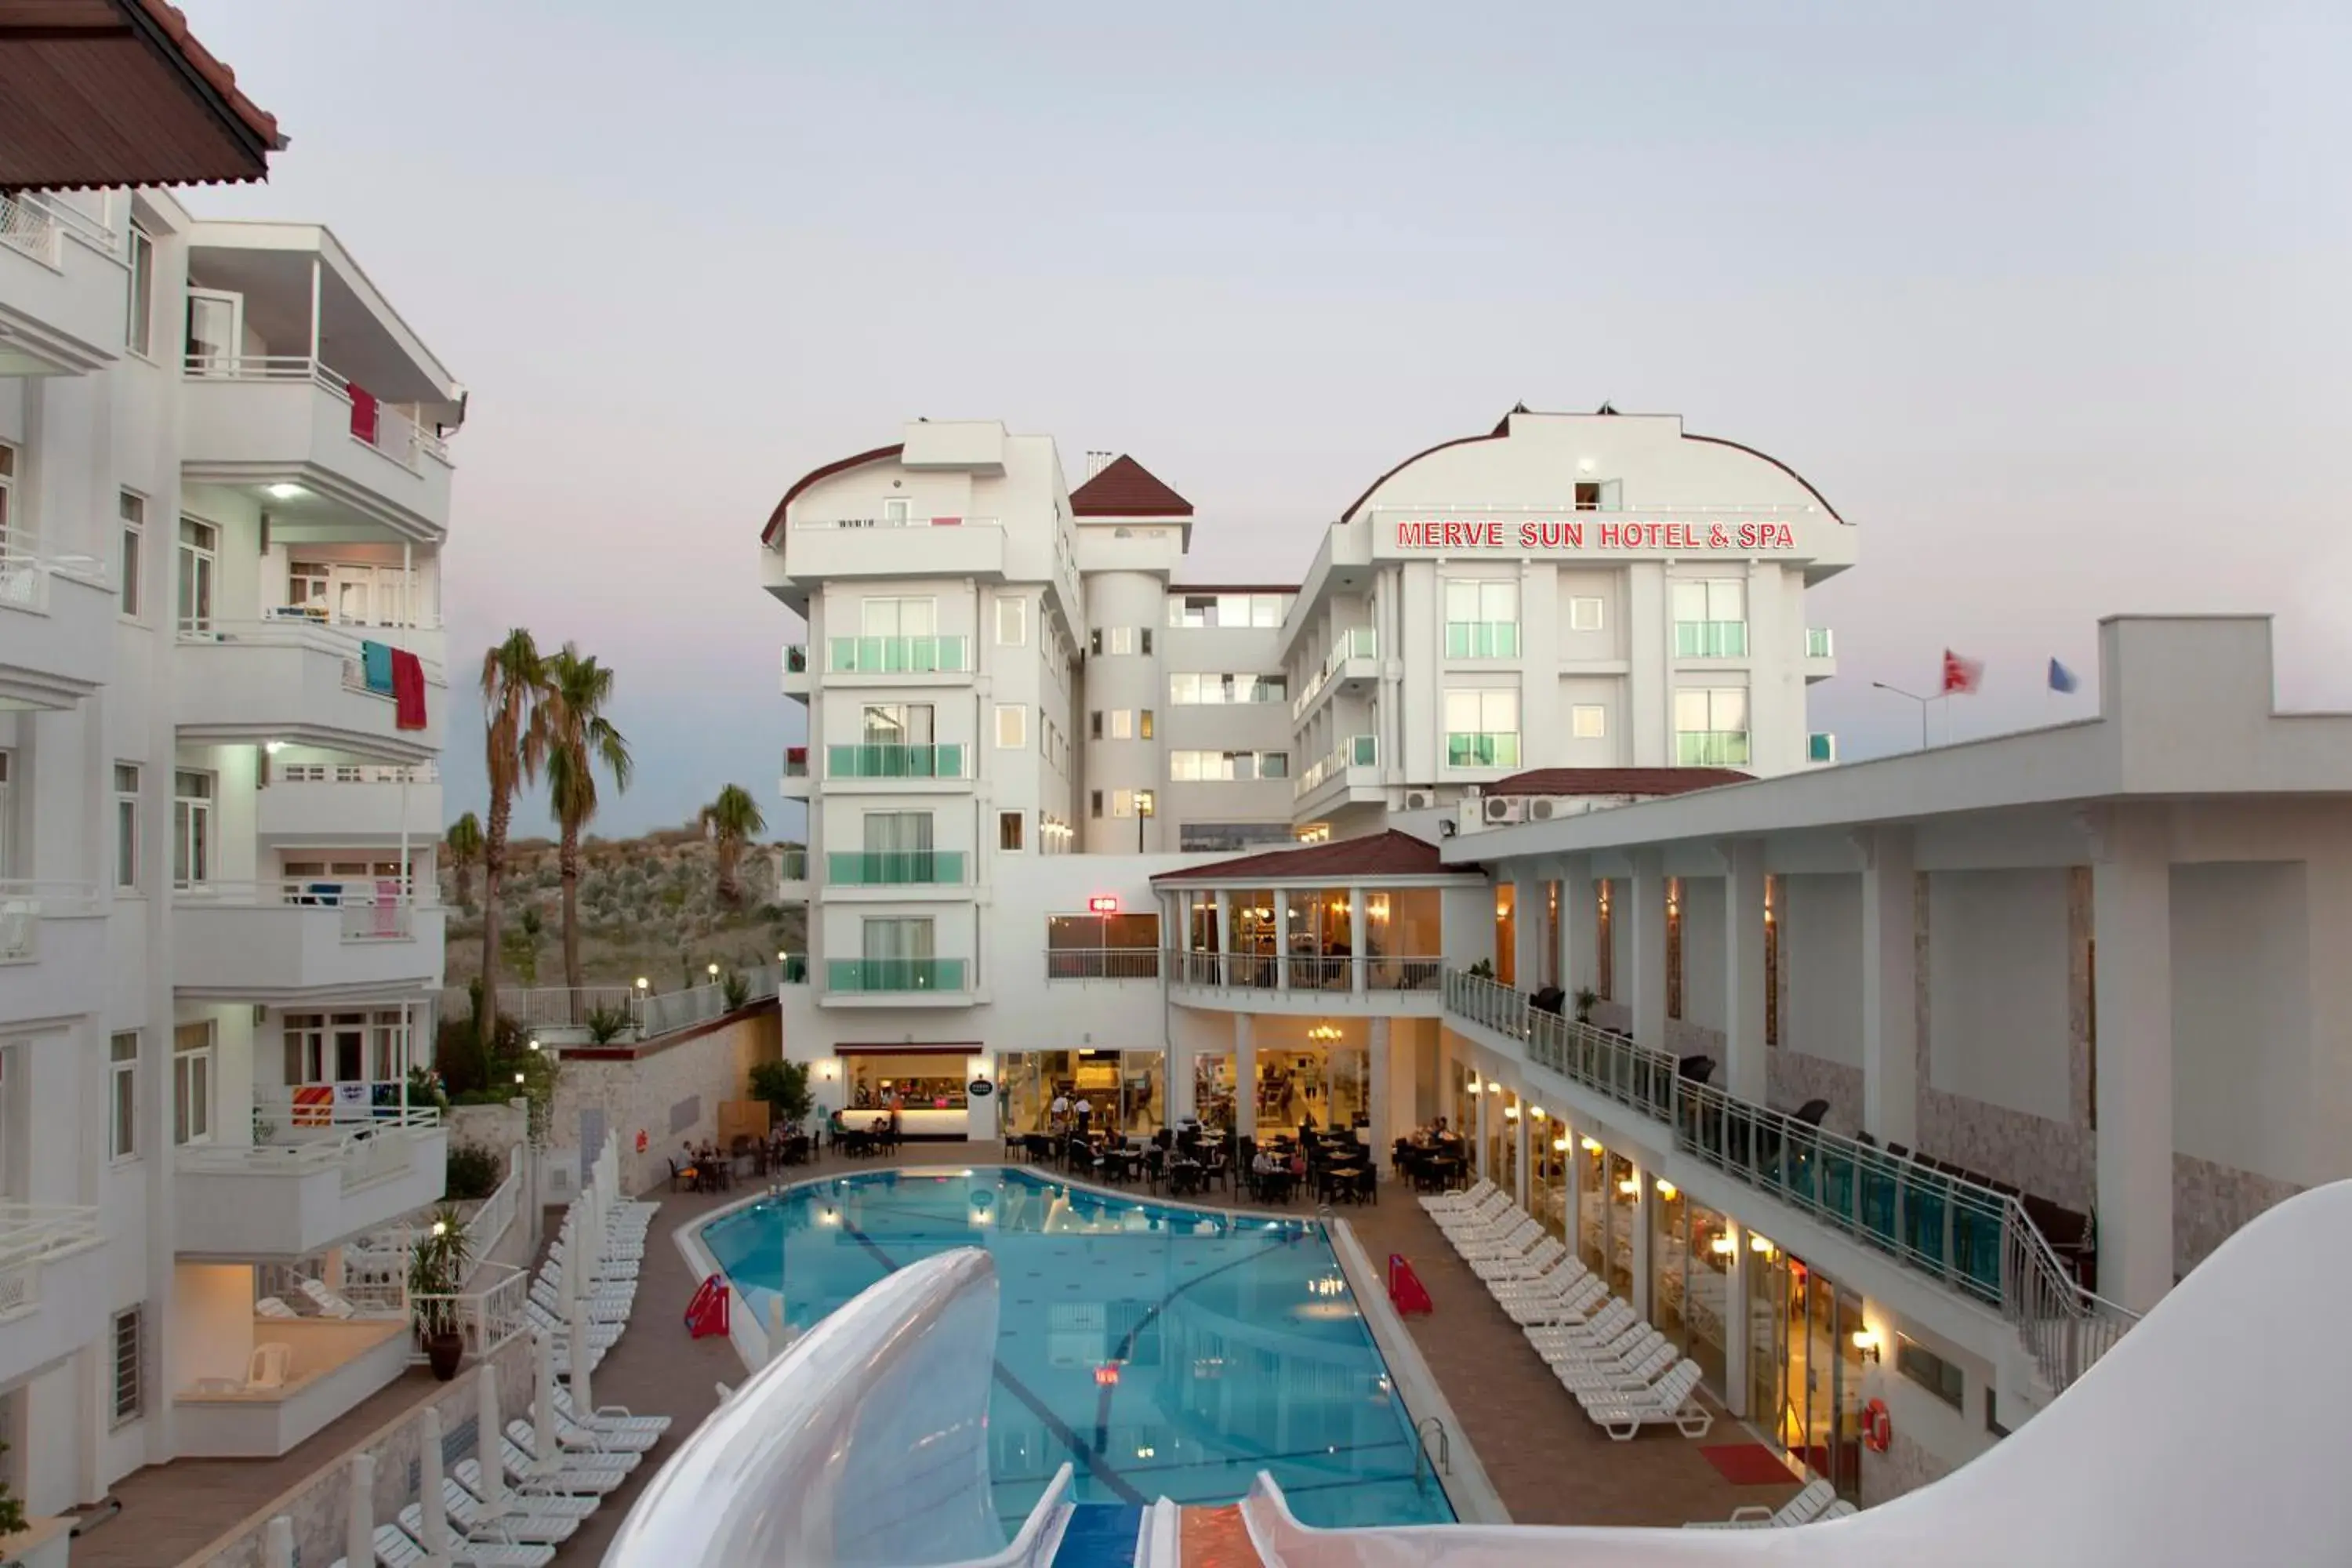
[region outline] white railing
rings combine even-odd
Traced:
[[[174,888],[173,903],[182,908],[281,908],[333,909],[339,911],[341,939],[346,942],[415,940],[414,910],[419,906],[437,907],[437,898],[417,900],[404,891],[399,878],[357,879],[325,878],[249,883],[209,882],[182,884]]]
[[[367,1107],[338,1121],[332,1106],[299,1104],[289,1096],[257,1093],[254,1131],[267,1134],[263,1141],[250,1144],[190,1144],[178,1149],[176,1165],[181,1171],[214,1174],[268,1176],[305,1175],[333,1168],[341,1172],[342,1190],[348,1193],[404,1173],[413,1163],[415,1135],[439,1127],[439,1112],[432,1107]]]
[[[724,981],[667,993],[644,994],[636,1000],[636,1022],[641,1037],[655,1037],[716,1018],[730,1011]],[[739,972],[746,986],[743,1005],[777,996],[782,971],[774,963]]]
[[[353,667],[363,658],[362,643],[381,639],[362,637],[358,630],[329,623],[297,608],[267,618],[247,621],[213,617],[182,618],[177,631],[183,644],[211,644],[302,648],[343,659],[346,682]],[[446,686],[444,668],[434,660],[419,659],[428,684]],[[378,631],[394,632],[404,628],[382,627]]]
[[[270,782],[273,785],[356,786],[361,785],[384,787],[437,784],[441,780],[436,763],[404,766],[397,764],[306,763],[271,763]]]
[[[1370,955],[1358,957],[1298,954],[1286,956],[1191,951],[1175,953],[1177,984],[1265,992],[1285,988],[1304,994],[1436,992],[1441,988],[1445,961],[1441,957]]]
[[[98,885],[90,882],[25,879],[0,879],[0,963],[32,962],[38,958],[40,924],[44,919],[95,915],[102,911]]]
[[[1155,948],[1047,949],[1045,975],[1049,981],[1096,980],[1118,981],[1157,979],[1160,972],[1160,952]]]
[[[456,1293],[407,1296],[407,1312],[420,1319],[429,1314],[445,1312],[465,1340],[466,1353],[479,1360],[528,1325],[530,1274],[511,1266],[488,1261],[477,1266],[474,1289]],[[427,1358],[421,1344],[412,1350],[411,1363],[423,1363]]]
[[[413,616],[397,621],[371,616],[341,615],[321,603],[268,605],[262,606],[261,620],[346,628],[363,639],[377,631],[423,630],[435,631],[443,629],[443,621],[437,616]]]
[[[467,1216],[468,1247],[474,1258],[481,1258],[497,1247],[519,1214],[524,1147],[519,1143],[509,1150],[507,1174],[491,1194],[472,1206]]]
[[[40,1269],[47,1259],[100,1240],[100,1214],[97,1207],[0,1203],[0,1323],[38,1304]]]
[[[37,541],[13,531],[0,557],[0,607],[38,614],[48,612],[51,595],[50,579],[60,574],[100,588],[108,584],[107,567],[104,562],[83,554],[41,554]]]
[[[777,877],[780,881],[805,881],[808,878],[808,851],[804,848],[792,848],[773,851]]]
[[[1333,752],[1310,765],[1294,784],[1294,798],[1303,800],[1329,780],[1343,776],[1350,768],[1377,766],[1379,759],[1378,736],[1366,734],[1346,737]]]
[[[0,244],[54,268],[58,266],[59,226],[52,209],[45,203],[26,195],[0,193]]]
[[[498,997],[499,1011],[526,1030],[584,1027],[598,1009],[633,1016],[634,990],[625,985],[517,988],[501,986]],[[464,987],[445,987],[441,994],[444,1016],[469,1020],[473,1005],[471,992]]]
[[[215,354],[189,353],[183,371],[187,380],[289,383],[309,382],[349,405],[353,402],[349,378],[307,355],[258,355],[232,352]],[[451,461],[446,443],[401,409],[378,399],[373,437],[353,427],[351,437],[413,472],[418,471],[417,458],[428,455],[446,465]]]
[[[1319,669],[1295,700],[1292,709],[1294,720],[1303,718],[1321,692],[1346,662],[1354,658],[1370,658],[1377,656],[1377,633],[1372,627],[1357,627],[1340,632]]]
[[[795,521],[792,526],[796,530],[824,531],[953,527],[995,529],[1001,527],[1000,520],[992,517],[911,516],[903,518],[860,518]]]

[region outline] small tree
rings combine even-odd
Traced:
[[[1575,1022],[1591,1026],[1592,1010],[1600,999],[1596,991],[1590,987],[1581,987],[1576,992],[1573,999],[1575,1007]]]
[[[462,909],[473,908],[473,874],[482,858],[484,847],[483,829],[476,814],[469,811],[461,816],[449,828],[445,843],[446,853],[455,873],[457,900]]]
[[[749,978],[739,972],[730,969],[724,973],[721,981],[723,1004],[730,1013],[746,1005],[749,1002],[751,987]]]
[[[419,1331],[427,1336],[457,1331],[456,1303],[451,1300],[461,1288],[470,1259],[470,1240],[467,1223],[454,1206],[446,1204],[436,1209],[431,1222],[415,1241],[409,1269],[408,1285],[410,1296],[416,1300],[416,1319]]]
[[[814,1109],[814,1098],[809,1088],[809,1068],[806,1063],[786,1060],[757,1063],[750,1073],[750,1095],[770,1105],[779,1119],[788,1124],[804,1121]]]

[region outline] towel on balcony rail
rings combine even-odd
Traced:
[[[395,728],[404,731],[424,730],[426,726],[425,683],[419,656],[407,650],[393,649],[391,653],[391,683],[396,704]]]
[[[362,640],[361,648],[365,687],[372,692],[394,696],[394,650],[391,646],[373,641]]]
[[[352,404],[351,432],[352,436],[373,446],[377,442],[379,421],[379,403],[376,397],[355,384],[346,384],[346,391]]]

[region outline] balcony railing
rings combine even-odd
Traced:
[[[2017,1197],[1681,1077],[1673,1056],[1529,1005],[1527,994],[1490,980],[1449,969],[1445,978],[1446,1011],[1525,1044],[1528,1059],[1669,1128],[1675,1149],[1884,1253],[1958,1293],[1999,1308],[2016,1325],[2053,1388],[2063,1390],[2136,1320],[2079,1287]]]
[[[1049,949],[1045,954],[1048,981],[1102,981],[1156,980],[1161,972],[1158,949],[1112,948],[1108,949]]]
[[[805,746],[788,747],[784,754],[782,773],[785,778],[806,778],[809,773],[809,749]]]
[[[100,908],[98,884],[88,882],[18,879],[0,879],[0,963],[31,963],[38,958],[40,928],[42,919],[97,914]]]
[[[350,430],[352,437],[412,471],[420,471],[421,459],[429,456],[446,465],[450,460],[448,448],[440,437],[398,409],[353,386],[345,375],[306,355],[257,355],[237,353],[212,353],[191,352],[184,360],[184,376],[191,381],[309,382],[350,405]]]
[[[1520,736],[1516,732],[1450,732],[1446,735],[1447,766],[1458,768],[1517,767],[1520,760]]]
[[[237,621],[209,616],[180,618],[177,636],[182,643],[304,648],[341,658],[343,683],[347,689],[371,691],[364,679],[363,643],[373,639],[362,635],[370,628],[353,624],[336,624],[302,607],[280,607],[261,620]],[[443,667],[431,660],[419,660],[428,684],[445,685]],[[392,693],[377,692],[389,700]]]
[[[1805,634],[1805,654],[1808,658],[1827,659],[1834,657],[1833,629],[1822,627],[1807,627]]]
[[[963,851],[836,851],[826,854],[827,881],[837,886],[957,885],[964,884],[967,857]]]
[[[0,607],[46,615],[50,605],[52,577],[62,575],[100,587],[108,585],[107,563],[87,555],[45,552],[19,529],[10,529],[5,552],[0,552]]]
[[[1517,621],[1507,622],[1447,622],[1444,626],[1445,658],[1452,659],[1517,658],[1520,649],[1520,626]]]
[[[856,743],[827,745],[826,777],[848,779],[919,778],[953,779],[965,778],[970,749],[962,744],[918,745],[893,743]]]
[[[827,642],[828,671],[837,673],[886,674],[970,672],[971,666],[969,637],[959,636],[834,637]]]
[[[415,937],[414,912],[418,903],[395,878],[352,879],[324,878],[244,883],[205,881],[178,884],[173,889],[173,903],[184,907],[334,909],[340,911],[341,935],[344,942],[411,940]]]
[[[466,1354],[478,1360],[529,1326],[528,1308],[530,1276],[520,1268],[488,1260],[478,1266],[468,1291],[444,1295],[406,1295],[405,1310],[412,1316],[437,1307],[446,1310],[446,1317],[464,1338]],[[422,1363],[428,1358],[420,1344],[411,1354],[412,1364]]]
[[[1746,731],[1676,731],[1677,764],[1685,766],[1745,766],[1750,763],[1750,737]]]
[[[1352,768],[1377,766],[1379,759],[1378,737],[1374,735],[1359,735],[1346,738],[1334,752],[1309,766],[1294,784],[1294,798],[1303,799],[1329,779]]]
[[[809,980],[809,959],[806,953],[785,953],[779,956],[778,969],[780,984],[806,984]]]
[[[176,1166],[183,1172],[255,1176],[298,1176],[331,1169],[340,1171],[341,1189],[347,1194],[405,1173],[415,1156],[410,1134],[430,1131],[439,1124],[439,1111],[429,1106],[370,1105],[351,1115],[340,1114],[333,1103],[307,1104],[285,1096],[256,1095],[255,1131],[268,1132],[268,1139],[250,1144],[187,1144],[177,1149]]]
[[[785,675],[803,675],[808,672],[807,646],[803,643],[790,643],[782,646],[782,673]]]
[[[1339,633],[1318,671],[1311,678],[1293,705],[1293,720],[1303,718],[1322,691],[1345,663],[1353,658],[1377,658],[1377,633],[1372,627],[1356,627]]]
[[[775,868],[780,880],[788,882],[807,880],[809,859],[806,848],[790,848],[775,851]]]
[[[1820,764],[1834,763],[1837,760],[1836,736],[1829,732],[1812,732],[1808,737],[1807,761],[1811,763]]]
[[[1682,658],[1727,658],[1746,657],[1748,650],[1747,624],[1743,621],[1679,621],[1675,624],[1675,657]]]
[[[1273,955],[1187,951],[1174,954],[1177,984],[1268,992],[1282,988],[1305,992],[1437,992],[1440,988],[1445,963],[1442,957],[1352,956],[1295,954],[1278,958]]]
[[[871,959],[831,959],[827,964],[827,989],[835,992],[859,994],[958,992],[965,989],[966,961],[961,958],[913,958]]]
[[[917,529],[935,527],[959,527],[979,529],[995,529],[1001,526],[999,519],[989,517],[931,516],[915,517],[902,517],[824,519],[802,519],[792,523],[793,529],[805,531],[850,531],[877,529]]]
[[[37,197],[12,193],[0,193],[0,243],[54,268],[58,264],[59,226],[48,205]]]
[[[40,1272],[46,1260],[100,1240],[100,1212],[97,1207],[0,1203],[0,1323],[39,1304]]]

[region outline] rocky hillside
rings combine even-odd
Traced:
[[[803,908],[776,903],[772,846],[750,846],[740,858],[740,903],[730,907],[719,899],[716,851],[698,827],[685,826],[624,839],[590,837],[583,841],[579,899],[584,984],[625,984],[643,974],[666,990],[698,975],[710,962],[740,968],[773,962],[778,952],[806,952]],[[502,984],[562,984],[558,847],[551,839],[535,838],[511,842],[502,900]],[[446,947],[446,984],[462,986],[479,973],[481,874],[477,867],[463,900],[456,872],[444,868],[440,880],[442,900],[451,908]]]

